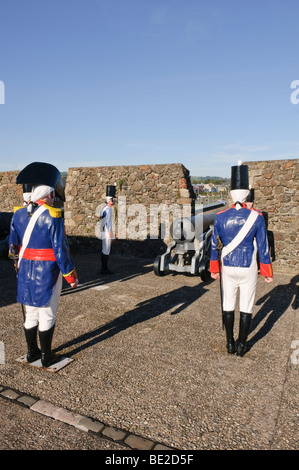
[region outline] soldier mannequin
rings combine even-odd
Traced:
[[[106,192],[105,205],[101,212],[100,216],[101,222],[102,248],[101,259],[102,263],[101,274],[113,274],[108,267],[108,262],[111,249],[112,240],[114,236],[112,228],[113,228],[113,207],[115,204],[116,187],[113,185],[108,185],[106,188]]]
[[[255,189],[251,188],[250,187],[249,194],[247,197],[246,202],[246,206],[248,209],[252,209],[254,205],[254,190]]]
[[[17,177],[17,183],[30,183],[34,185],[28,205],[16,211],[12,219],[9,243],[11,257],[17,261],[17,301],[24,306],[25,314],[24,331],[28,349],[27,356],[27,362],[33,362],[41,357],[42,367],[48,367],[53,361],[51,347],[56,319],[56,312],[62,286],[62,275],[71,286],[75,288],[78,284],[76,269],[69,248],[65,233],[61,210],[52,207],[55,193],[63,200],[65,199],[59,171],[53,165],[36,162],[27,166]],[[37,332],[38,330],[41,350],[37,347]]]
[[[211,252],[210,271],[213,279],[222,279],[222,297],[223,323],[226,333],[228,353],[232,354],[236,352],[238,356],[243,356],[246,351],[246,341],[250,331],[257,279],[257,272],[256,249],[258,250],[260,262],[260,274],[264,276],[266,282],[272,282],[273,278],[272,265],[270,260],[267,233],[264,220],[261,212],[246,207],[246,201],[249,195],[248,176],[248,165],[240,165],[232,167],[231,194],[233,204],[231,208],[218,213],[215,220],[211,244]],[[240,315],[239,336],[235,345],[233,333],[236,300],[238,289],[240,293]],[[219,259],[219,239],[223,247],[220,261]]]

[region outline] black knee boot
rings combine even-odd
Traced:
[[[108,267],[108,263],[109,255],[104,255],[102,252],[101,257],[102,264],[101,273],[104,274],[112,274],[112,272]]]
[[[239,335],[236,346],[237,355],[242,357],[245,353],[247,348],[246,347],[246,342],[248,335],[250,331],[252,319],[252,314],[241,312],[240,313],[240,318]]]
[[[24,327],[25,336],[27,344],[27,362],[31,363],[37,360],[41,357],[41,352],[37,344],[37,326],[28,329]]]
[[[223,314],[223,324],[225,328],[227,341],[227,350],[229,354],[234,354],[235,352],[235,343],[233,335],[234,319],[234,311],[224,311]]]
[[[53,336],[55,325],[53,325],[49,330],[43,331],[39,331],[39,336],[41,348],[41,358],[42,366],[44,367],[48,367],[53,363],[54,357],[54,356],[51,349]]]

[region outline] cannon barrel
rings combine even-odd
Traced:
[[[202,236],[202,234],[208,230],[210,226],[214,224],[216,212],[209,213],[200,213],[189,218],[179,218],[173,221],[170,229],[170,233],[173,240],[177,242],[178,244],[188,242],[192,242],[195,238],[198,239]]]

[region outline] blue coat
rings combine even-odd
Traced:
[[[224,266],[242,267],[246,268],[250,267],[254,254],[254,238],[256,241],[260,264],[260,273],[265,276],[270,277],[273,275],[267,236],[267,232],[263,216],[261,212],[258,211],[258,217],[241,243],[231,252],[223,258],[223,262]],[[224,211],[217,213],[215,220],[211,243],[211,272],[219,272],[219,261],[218,259],[219,253],[217,249],[218,240],[217,236],[219,236],[223,245],[226,246],[233,240],[246,221],[253,209],[247,209],[244,204],[241,209],[237,210],[233,207]]]
[[[18,282],[17,293],[17,301],[28,306],[44,307],[49,303],[60,271],[68,282],[73,282],[77,278],[74,262],[71,255],[67,239],[65,234],[63,218],[62,219],[61,210],[45,205],[46,209],[39,217],[35,224],[28,244],[21,261],[17,275]],[[10,252],[10,257],[15,257],[21,248],[25,230],[28,224],[29,220],[27,213],[27,206],[16,211],[13,216],[11,223],[9,242]]]

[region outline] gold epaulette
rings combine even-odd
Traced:
[[[55,208],[46,204],[44,206],[48,209],[51,216],[51,217],[56,218],[58,218],[62,217],[62,213],[61,209],[57,208]]]
[[[24,207],[25,206],[15,206],[13,210],[13,214],[14,213],[18,210]]]

